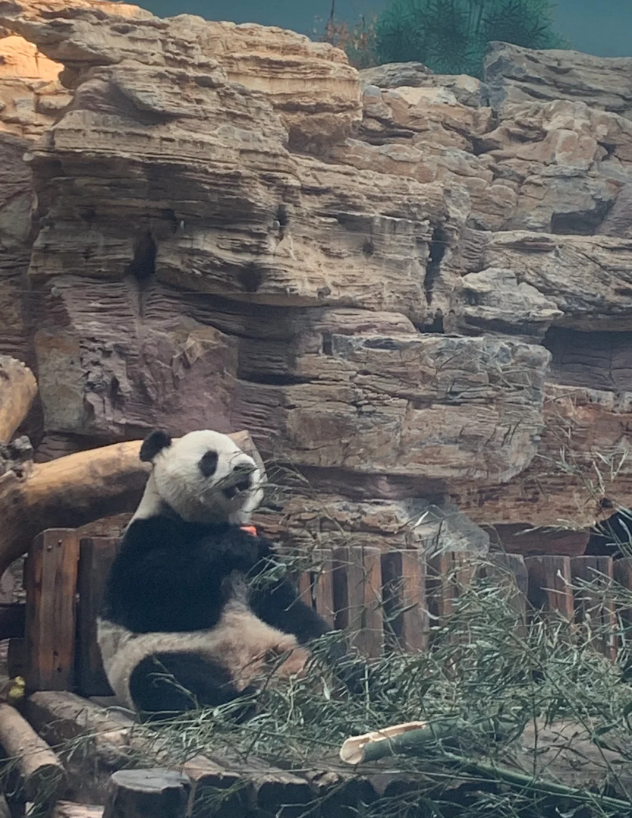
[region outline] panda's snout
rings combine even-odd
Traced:
[[[252,475],[254,470],[252,465],[248,463],[240,463],[235,466],[229,478],[229,484],[222,489],[223,494],[229,499],[232,499],[239,493],[247,491],[251,488],[253,480]]]

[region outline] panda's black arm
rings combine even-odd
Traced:
[[[255,613],[266,623],[283,631],[295,635],[300,644],[304,644],[329,632],[330,628],[317,612],[300,600],[297,592],[293,585],[287,580],[280,580],[268,585],[264,580],[259,587],[255,587],[252,593],[251,604]]]

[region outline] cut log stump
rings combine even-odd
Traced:
[[[124,770],[114,773],[110,780],[103,818],[177,818],[186,818],[191,787],[191,783],[186,775],[167,769],[156,768],[147,770]]]

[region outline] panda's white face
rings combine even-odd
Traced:
[[[134,518],[153,516],[162,500],[186,522],[246,524],[263,497],[263,477],[254,460],[240,449],[229,436],[210,430],[190,432],[174,442],[164,432],[154,432],[145,441],[141,449],[141,460],[152,462],[152,471],[141,503]]]

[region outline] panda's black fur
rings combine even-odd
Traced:
[[[253,460],[239,450],[227,436],[212,432],[192,433],[173,443],[165,433],[155,432],[144,442],[140,457],[155,466],[142,502],[128,527],[107,580],[99,626],[99,640],[107,676],[118,697],[146,717],[177,713],[201,706],[216,706],[246,697],[257,689],[251,677],[268,662],[286,669],[286,675],[303,670],[308,654],[305,647],[330,629],[321,617],[299,599],[294,587],[287,579],[260,580],[275,557],[275,547],[266,539],[241,529],[260,500],[262,476]],[[213,491],[214,485],[227,485],[218,499]],[[351,675],[345,680],[354,687]],[[199,492],[200,498],[187,495]]]

